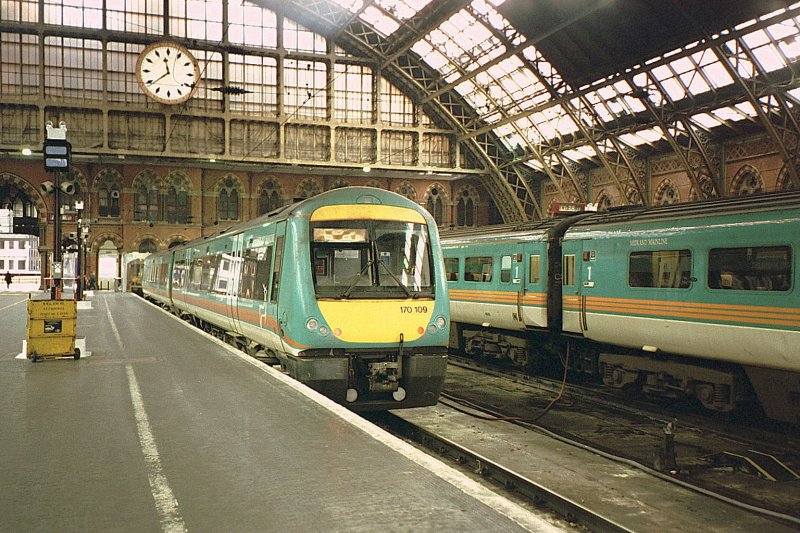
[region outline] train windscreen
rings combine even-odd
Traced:
[[[319,298],[404,298],[432,297],[433,293],[430,244],[426,225],[409,222],[374,220],[338,220],[311,223],[311,247],[312,269],[316,293]]]

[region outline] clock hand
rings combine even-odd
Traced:
[[[169,74],[169,71],[167,71],[167,72],[154,80],[147,82],[147,85],[151,85],[157,82],[165,77]]]

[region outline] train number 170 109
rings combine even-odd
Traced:
[[[427,306],[419,305],[417,306],[401,306],[400,309],[401,314],[412,314],[416,313],[419,314],[428,312]]]

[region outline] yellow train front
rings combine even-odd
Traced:
[[[354,187],[333,190],[221,232],[147,258],[144,292],[207,330],[233,342],[252,354],[276,358],[288,374],[338,402],[360,411],[435,405],[444,381],[449,330],[449,305],[436,223],[420,206],[399,195],[379,189]]]

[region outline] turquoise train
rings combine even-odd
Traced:
[[[437,226],[427,211],[401,195],[375,188],[350,187],[335,189],[202,238],[146,257],[142,285],[144,296],[254,356],[278,362],[289,375],[354,410],[377,410],[435,405],[445,378],[449,332],[449,303]]]
[[[658,207],[633,206],[597,213],[574,214],[533,223],[455,230],[441,234],[451,302],[451,347],[473,356],[502,359],[530,369],[561,368],[567,359],[570,372],[593,376],[608,386],[642,391],[677,398],[694,398],[710,409],[727,412],[755,398],[768,418],[800,424],[800,283],[797,254],[800,243],[800,191],[721,199]]]

